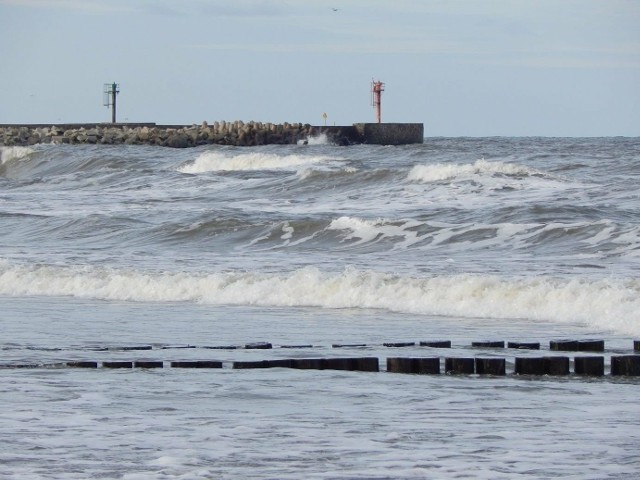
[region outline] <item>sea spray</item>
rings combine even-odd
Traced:
[[[318,135],[311,135],[307,137],[303,140],[298,140],[297,145],[307,145],[311,146],[320,145],[327,145],[331,143],[328,137],[325,133]]]

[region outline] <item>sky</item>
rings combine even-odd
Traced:
[[[372,79],[383,81],[382,122],[424,122],[426,136],[640,136],[640,0],[128,0],[0,0],[0,123],[47,123],[110,122],[112,113],[103,104],[103,84],[116,82],[121,86],[117,101],[117,121],[187,124],[225,120],[322,124],[339,125],[375,121],[370,92]]]

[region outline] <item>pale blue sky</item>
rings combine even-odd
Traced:
[[[426,136],[589,136],[640,136],[640,0],[629,0],[96,0],[0,0],[0,123],[110,122],[110,111],[101,105],[104,82],[119,82],[118,120],[184,124],[221,120],[321,123],[324,111],[331,125],[375,120],[369,93],[372,77],[387,83],[382,102],[383,122],[424,122]]]

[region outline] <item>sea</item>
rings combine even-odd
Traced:
[[[203,146],[184,149],[128,145],[38,145],[0,149],[0,479],[591,479],[640,479],[640,378],[609,375],[611,355],[634,353],[633,340],[640,339],[640,138],[425,138],[423,144],[399,146],[336,146],[323,136],[299,144],[250,147]],[[585,353],[551,352],[549,342],[560,339],[603,339],[606,375],[515,376],[515,357],[565,354],[572,359]],[[398,374],[385,371],[389,357],[505,357],[507,376]],[[378,357],[380,372],[276,368],[233,369],[233,362],[272,359]],[[164,361],[164,368],[70,368],[68,361]],[[540,342],[540,351],[471,347],[474,341]],[[169,368],[170,361],[213,360],[224,362],[220,369]],[[419,341],[451,340],[451,349],[420,347]],[[244,348],[254,342],[269,342],[272,349]],[[389,347],[392,342],[415,342],[415,346]]]

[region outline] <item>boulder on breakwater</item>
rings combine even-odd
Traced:
[[[182,148],[213,144],[232,146],[249,146],[273,144],[295,144],[321,132],[308,124],[290,123],[279,124],[252,122],[245,123],[241,121],[229,122],[221,121],[209,125],[206,121],[199,125],[184,126],[176,125],[158,125],[151,123],[131,124],[79,124],[47,125],[43,124],[31,125],[0,125],[0,145],[9,146],[27,146],[43,143],[63,144],[138,145],[153,145],[177,148]]]

